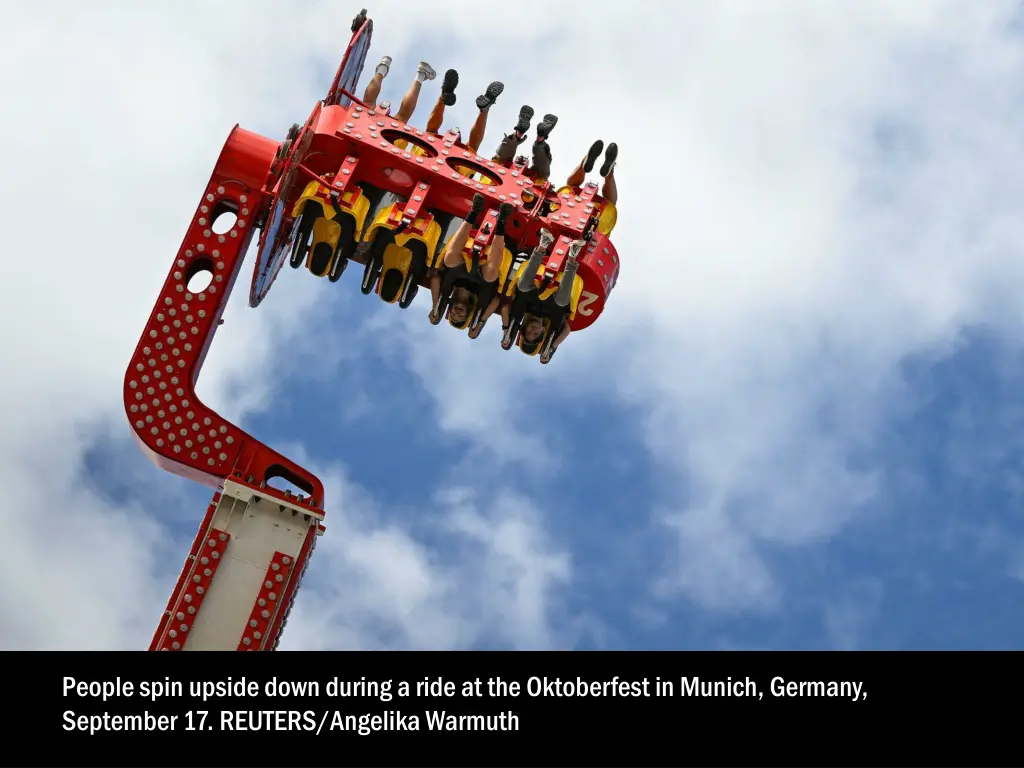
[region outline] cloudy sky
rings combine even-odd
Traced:
[[[327,525],[282,645],[289,648],[1014,648],[1024,644],[1022,313],[1024,289],[1024,31],[1016,2],[751,0],[552,3],[529,1],[489,5],[486,18],[455,2],[378,2],[367,73],[383,53],[395,58],[383,95],[397,104],[419,59],[461,72],[459,100],[448,121],[469,131],[475,95],[494,78],[506,82],[485,143],[496,144],[523,102],[562,118],[552,137],[556,177],[567,173],[595,138],[619,143],[621,278],[602,318],[566,344],[548,367],[500,346],[496,322],[478,340],[428,321],[425,297],[404,312],[358,292],[358,269],[335,285],[287,268],[258,310],[247,307],[248,274],[240,280],[198,385],[205,401],[320,475],[327,485]],[[122,375],[224,140],[235,123],[277,139],[325,93],[360,6],[336,2],[39,2],[0,6],[3,175],[0,205],[6,248],[2,293],[0,477],[3,486],[0,645],[5,648],[145,648],[209,499],[209,491],[156,469],[137,451],[121,408]],[[424,123],[440,79],[426,85],[414,122]]]

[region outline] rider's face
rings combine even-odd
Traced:
[[[530,343],[537,341],[543,334],[544,328],[542,321],[536,319],[532,319],[523,327],[523,335],[526,341]]]
[[[458,325],[465,321],[467,314],[467,307],[462,304],[452,304],[449,311],[449,318]]]

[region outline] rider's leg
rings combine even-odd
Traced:
[[[392,59],[390,56],[383,56],[376,68],[375,72],[370,81],[367,85],[362,99],[363,103],[372,108],[376,107],[382,86],[383,79],[387,76]]]
[[[526,293],[535,289],[535,278],[546,255],[547,249],[554,240],[553,235],[545,229],[541,229],[538,244],[532,252],[526,267],[521,274],[517,282],[517,290]]]
[[[557,123],[559,118],[552,114],[546,114],[541,122],[537,127],[537,136],[532,151],[532,161],[530,169],[537,181],[543,181],[548,179],[550,175],[552,156],[551,150],[547,140],[550,133]]]
[[[421,61],[417,67],[416,76],[403,98],[395,118],[399,122],[408,123],[411,119],[417,105],[422,83],[428,80],[432,80],[436,77],[436,73],[428,63]]]
[[[447,294],[450,307],[457,303],[457,295],[466,293],[465,289],[458,288],[457,283],[459,276],[458,272],[453,274],[446,271],[431,276],[430,285],[432,300],[432,307],[428,317],[432,325],[438,325],[442,317],[438,307],[438,303],[442,293]]]
[[[549,144],[545,141],[536,141],[533,146],[532,151],[532,160],[530,168],[537,182],[541,182],[545,181],[549,178],[550,174],[552,158]]]
[[[496,152],[493,160],[506,164],[511,164],[514,159],[519,146],[525,141],[534,112],[533,108],[527,105],[523,105],[520,110],[519,117],[512,133],[505,135]]]
[[[483,141],[485,135],[489,110],[504,89],[503,83],[496,81],[490,83],[485,92],[475,100],[479,111],[470,131],[467,147],[472,152],[477,153]]]
[[[570,333],[569,325],[566,321],[560,329],[558,334],[553,341],[551,347],[552,352],[567,338]]]
[[[593,170],[594,165],[604,148],[603,141],[597,140],[590,148],[587,154],[584,158],[568,177],[566,183],[570,187],[578,187],[582,185],[585,179],[585,175]]]
[[[495,225],[494,235],[489,246],[487,260],[482,266],[481,273],[484,281],[489,283],[498,281],[505,245],[505,225],[509,216],[514,212],[514,206],[507,202],[500,205]]]
[[[577,258],[580,251],[586,243],[582,240],[576,240],[570,246],[563,273],[560,279],[559,288],[554,298],[555,304],[561,307],[568,307],[571,301],[572,291],[574,283],[574,279],[578,268],[578,263]]]
[[[570,328],[567,320],[563,320],[563,323],[557,335],[551,342],[547,349],[541,352],[540,361],[543,365],[549,363],[552,356],[557,349],[565,340],[570,334]]]
[[[616,144],[612,142],[609,146],[605,156],[605,161],[600,170],[600,175],[605,179],[602,191],[602,196],[607,200],[613,204],[617,203],[617,188],[614,176],[614,169],[616,162],[618,149]]]
[[[464,263],[463,251],[468,240],[471,232],[479,223],[486,202],[483,196],[478,193],[473,196],[471,208],[468,215],[445,246],[443,257],[443,262],[446,267],[456,267]]]
[[[478,337],[487,320],[497,309],[501,300],[500,296],[496,294],[490,301],[487,306],[481,314],[477,323],[469,329],[468,333],[469,337],[474,339]]]
[[[426,129],[427,133],[439,134],[443,123],[446,106],[453,106],[456,102],[455,90],[459,82],[459,77],[457,71],[450,68],[444,75],[441,92],[428,118]]]
[[[436,307],[440,298],[441,288],[441,278],[440,274],[435,272],[429,279],[429,286],[432,300],[431,305],[432,309],[430,315],[430,319],[433,324],[439,323],[439,316],[436,316],[433,308]]]

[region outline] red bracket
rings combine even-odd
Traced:
[[[402,214],[402,220],[407,222],[411,225],[418,218],[420,218],[420,210],[424,205],[431,186],[420,181],[416,186],[412,194],[404,207]]]
[[[240,639],[237,651],[260,650],[268,643],[267,631],[276,613],[282,610],[284,593],[289,585],[294,564],[293,558],[279,551],[275,551],[268,568],[245,629]]]
[[[331,185],[331,189],[343,197],[346,192],[354,185],[354,179],[358,163],[358,158],[351,156],[347,156],[339,168]]]
[[[318,530],[310,530],[303,545],[296,563],[296,567],[300,567],[298,574],[287,581],[283,593],[280,597],[280,607],[277,613],[273,614],[266,632],[267,642],[271,650],[276,650],[294,603],[294,599],[308,568],[312,553],[316,546],[318,535]]]
[[[453,127],[447,131],[447,133],[442,137],[445,143],[445,146],[450,149],[455,145],[461,145],[462,137],[459,129]]]
[[[477,228],[477,233],[471,245],[481,248],[481,253],[486,255],[486,249],[493,237],[495,222],[497,215],[497,211],[492,209],[487,212],[486,220]]]
[[[568,251],[572,241],[569,237],[564,235],[559,237],[556,241],[543,265],[542,269],[538,274],[538,281],[542,281],[546,278],[549,285],[555,285],[559,282],[556,279],[564,267]]]
[[[255,230],[253,218],[269,197],[263,188],[280,144],[236,126],[227,140],[125,375],[123,392],[126,413],[145,452],[162,468],[219,490],[228,476],[262,490],[263,495],[284,499],[284,494],[263,484],[275,477],[284,478],[309,493],[308,505],[323,509],[323,485],[315,476],[241,430],[201,402],[195,392],[195,384]],[[237,219],[227,232],[214,233],[215,220],[224,212],[234,213]],[[189,290],[190,281],[199,273],[208,275],[208,284],[194,292]]]
[[[571,189],[560,193],[558,203],[561,208],[551,214],[551,220],[560,220],[562,225],[573,229],[579,229],[581,233],[585,230],[590,218],[595,212],[595,205],[594,201],[597,191],[597,185],[590,181],[583,188]]]
[[[190,554],[191,566],[183,569],[183,576],[188,578],[183,590],[176,589],[174,594],[180,594],[179,600],[166,612],[151,646],[151,650],[181,650],[185,643],[187,634],[192,628],[211,583],[231,538],[227,531],[203,526],[203,542],[197,551]]]
[[[592,182],[589,182],[578,191],[575,202],[581,202],[585,205],[592,202],[597,195],[598,187],[596,183]],[[593,206],[587,206],[588,208]]]

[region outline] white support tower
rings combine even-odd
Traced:
[[[259,495],[261,491],[229,479],[225,480],[223,491],[215,494],[149,650],[275,650],[318,536],[323,533],[323,512],[297,503]]]

